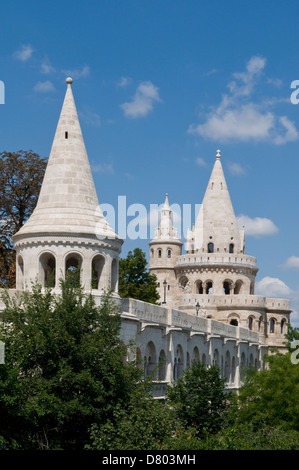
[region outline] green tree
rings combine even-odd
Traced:
[[[14,287],[15,283],[15,255],[11,238],[13,234],[18,231],[30,216],[37,202],[46,166],[46,160],[31,151],[19,151],[17,152],[4,152],[0,153],[0,286]]]
[[[113,419],[115,409],[126,405],[141,376],[140,370],[130,362],[124,361],[127,351],[119,336],[121,324],[120,312],[107,293],[102,298],[101,305],[97,307],[92,296],[84,293],[73,281],[70,275],[65,281],[61,281],[61,295],[55,295],[49,288],[44,294],[38,284],[32,286],[32,292],[25,291],[20,297],[9,297],[8,291],[3,296],[6,306],[0,331],[0,338],[5,344],[5,364],[0,365],[0,436],[12,449],[18,445],[21,449],[82,449],[89,441],[89,429],[94,424],[101,425]]]
[[[207,369],[198,361],[194,361],[191,367],[185,370],[183,374],[176,383],[168,387],[167,396],[170,402],[170,405],[174,407],[177,417],[185,429],[192,428],[195,430],[197,436],[202,436],[206,433],[216,433],[223,427],[226,412],[229,406],[230,394],[225,391],[225,379],[220,377],[220,371],[216,364]]]
[[[119,266],[119,293],[121,297],[132,298],[155,304],[158,304],[159,296],[157,289],[157,279],[155,275],[150,274],[147,268],[147,261],[144,253],[140,248],[136,248],[133,252],[130,251],[125,259],[120,259]]]
[[[266,356],[266,361],[267,365],[266,369],[259,371],[249,370],[239,393],[239,404],[238,421],[242,423],[258,422],[260,421],[271,427],[280,427],[284,430],[290,430],[299,431],[299,366],[297,361],[293,361],[292,354],[288,352],[284,354],[278,353]]]

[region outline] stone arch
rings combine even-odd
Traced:
[[[248,328],[249,330],[253,330],[254,323],[254,319],[253,315],[250,315],[248,318]]]
[[[113,258],[111,265],[111,289],[116,292],[118,291],[118,260],[115,258]]]
[[[238,314],[234,312],[232,313],[228,316],[229,324],[235,326],[239,326],[240,318],[239,314]]]
[[[230,353],[231,352],[227,351],[225,357],[225,366],[224,375],[228,383],[231,379],[231,364]]]
[[[147,344],[146,349],[144,360],[144,376],[147,377],[153,374],[157,364],[157,360],[156,349],[155,344],[151,341],[150,340]]]
[[[172,256],[172,249],[169,247],[168,246],[166,252],[167,250],[167,258],[171,258]]]
[[[269,333],[275,333],[276,319],[277,318],[271,317],[269,321]]]
[[[202,356],[202,360],[201,361],[203,366],[206,368],[207,364],[206,354],[203,354]]]
[[[158,376],[159,380],[165,381],[166,379],[166,355],[164,350],[163,348],[160,352],[159,357],[159,361]]]
[[[201,294],[203,294],[203,282],[201,280],[197,280],[196,282],[195,280],[195,289],[196,293]]]
[[[83,259],[81,254],[77,252],[71,252],[66,255],[65,260],[65,276],[71,276],[73,277],[75,282],[79,285],[81,282],[81,271],[82,267]]]
[[[210,296],[213,292],[213,281],[211,280],[206,280],[204,284],[204,293],[206,294],[210,294]]]
[[[184,362],[183,349],[181,345],[179,344],[178,344],[175,350],[174,365],[174,374],[173,372],[174,380],[180,379],[178,378],[182,375],[184,368]]]
[[[217,348],[214,350],[213,359],[213,364],[219,367],[220,365],[220,358],[218,349]]]
[[[179,285],[182,289],[186,289],[187,288],[189,283],[189,278],[188,280],[187,276],[183,275],[179,280]]]
[[[92,259],[91,264],[91,282],[92,288],[97,290],[106,288],[106,283],[105,274],[106,256],[105,258],[104,254],[101,254],[97,253]]]
[[[252,353],[251,352],[249,359],[249,367],[253,367],[254,365],[254,357]]]
[[[209,244],[208,242],[207,252],[210,253],[214,253],[214,245],[211,241]]]
[[[230,295],[232,292],[232,288],[233,284],[231,280],[229,279],[225,279],[223,282],[223,294],[226,295]]]
[[[56,259],[55,255],[51,252],[43,252],[39,257],[39,278],[40,282],[43,287],[55,287],[56,281]]]
[[[193,350],[193,361],[199,361],[200,356],[199,355],[199,350],[197,346],[195,346]]]
[[[242,293],[243,287],[243,281],[241,280],[237,280],[235,283],[234,290],[234,294],[237,295]]]

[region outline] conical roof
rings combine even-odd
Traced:
[[[208,244],[212,243],[215,251],[224,252],[229,252],[231,244],[233,247],[233,253],[239,253],[243,251],[243,235],[238,226],[224,174],[221,162],[220,151],[217,151],[216,160],[210,178],[204,197],[194,228],[194,250],[207,251]]]
[[[169,204],[168,194],[166,193],[165,201],[162,210],[160,211],[161,217],[160,223],[155,232],[154,242],[155,240],[163,241],[175,241],[176,243],[180,243],[177,234],[177,229],[174,227],[173,222],[172,211]]]
[[[41,233],[53,233],[98,235],[99,237],[118,238],[104,217],[100,208],[79,121],[71,86],[72,78],[67,78],[67,89],[50,154],[37,205],[31,216],[14,238],[18,238],[21,235],[27,235]]]

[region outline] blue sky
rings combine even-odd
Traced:
[[[70,75],[73,79],[73,90],[100,203],[111,204],[117,208],[118,196],[126,196],[127,206],[137,203],[147,206],[163,203],[167,191],[171,203],[196,205],[201,203],[215,159],[216,151],[220,147],[222,163],[236,215],[245,226],[247,253],[258,258],[257,291],[265,295],[291,299],[294,310],[299,312],[299,272],[298,213],[299,187],[298,182],[299,106],[291,102],[292,82],[299,79],[298,58],[298,2],[240,1],[161,0],[35,1],[11,1],[1,5],[0,79],[5,85],[5,104],[0,106],[0,133],[1,151],[32,150],[47,158],[49,154],[66,88],[65,78]],[[148,253],[147,240],[127,240],[123,246],[123,256],[137,245]],[[299,318],[296,312],[292,324],[299,323]]]

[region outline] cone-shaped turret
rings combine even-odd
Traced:
[[[173,225],[172,211],[170,208],[167,192],[165,200],[164,205],[161,211],[161,219],[159,227],[155,230],[155,240],[159,239],[160,241],[174,240],[178,241],[177,233],[177,229]]]
[[[117,238],[116,234],[109,225],[101,212],[87,155],[76,108],[71,86],[72,78],[67,78],[67,89],[45,174],[37,205],[30,218],[14,237],[15,240],[24,235],[47,233],[55,234],[64,233],[96,235],[102,237]]]
[[[215,163],[212,172],[194,228],[194,249],[202,252],[240,253],[244,253],[244,234],[239,228],[235,215],[223,171],[220,158],[220,152],[218,149]]]

